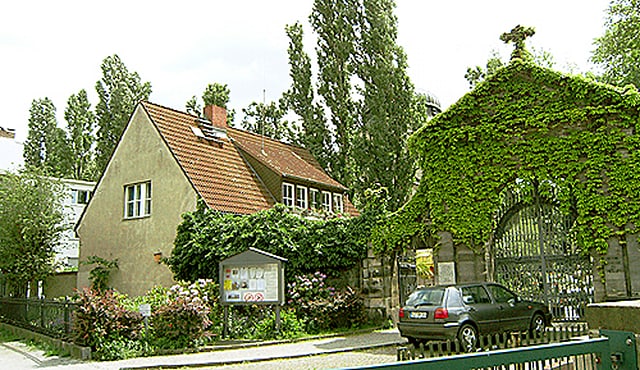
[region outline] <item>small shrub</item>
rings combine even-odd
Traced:
[[[210,297],[213,282],[202,280],[189,285],[183,284],[174,286],[167,291],[167,304],[160,306],[152,312],[151,320],[152,334],[156,345],[161,348],[187,348],[194,347],[208,338],[210,334],[207,330],[212,323],[209,317],[210,309]]]
[[[316,333],[330,329],[352,327],[361,324],[365,321],[365,316],[363,303],[355,289],[348,287],[340,291],[326,284],[326,275],[318,272],[311,275],[296,276],[295,281],[288,285],[288,302],[293,308],[301,322],[306,322],[306,332],[311,333]]]
[[[114,341],[127,340],[135,341],[139,338],[143,327],[142,317],[138,312],[130,311],[121,305],[119,295],[112,290],[107,290],[102,293],[94,289],[84,288],[76,298],[79,305],[73,321],[74,342],[79,345],[91,347],[99,360],[103,354],[105,346]]]

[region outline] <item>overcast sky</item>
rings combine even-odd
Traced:
[[[267,102],[276,99],[290,86],[285,25],[300,21],[305,25],[307,51],[313,53],[314,39],[307,21],[312,5],[312,0],[162,1],[65,1],[25,1],[4,2],[0,8],[0,126],[15,129],[20,142],[26,137],[30,105],[33,99],[49,97],[57,108],[59,125],[64,125],[63,113],[69,96],[84,88],[88,91],[93,107],[97,102],[95,84],[101,77],[100,64],[106,56],[118,54],[130,71],[138,71],[143,81],[151,82],[153,90],[150,101],[181,110],[192,95],[200,96],[209,82],[227,83],[231,92],[229,105],[241,116],[241,109],[253,101],[262,101],[265,89]],[[529,41],[528,46],[552,52],[560,69],[569,64],[577,66],[579,72],[592,68],[588,62],[594,39],[602,34],[607,0],[540,0],[468,1],[396,0],[400,43],[408,56],[410,77],[418,90],[432,92],[446,108],[470,90],[464,76],[467,66],[483,65],[494,48],[507,57],[512,49],[503,45],[498,36],[519,24],[536,27],[536,35]]]

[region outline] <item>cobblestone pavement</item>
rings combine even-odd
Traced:
[[[256,362],[242,364],[205,367],[198,369],[216,370],[220,369],[239,370],[313,370],[345,368],[349,368],[372,365],[391,363],[396,362],[396,346],[392,346],[370,350],[347,352],[332,354],[327,354],[298,358]]]

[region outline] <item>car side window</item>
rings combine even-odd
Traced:
[[[463,300],[469,304],[473,303],[477,304],[481,303],[483,304],[487,303],[491,303],[491,300],[486,290],[481,286],[472,286],[468,287],[463,287],[462,292]]]
[[[508,303],[510,300],[515,299],[515,295],[513,293],[502,287],[497,285],[488,285],[487,288],[491,293],[497,304],[498,303]]]

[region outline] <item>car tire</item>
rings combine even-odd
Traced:
[[[478,331],[473,325],[469,324],[463,324],[461,328],[459,329],[457,338],[461,346],[461,349],[465,352],[472,352],[476,351],[478,343]]]
[[[543,315],[539,313],[535,313],[531,319],[529,331],[532,337],[540,337],[544,334],[546,325],[546,323]]]

